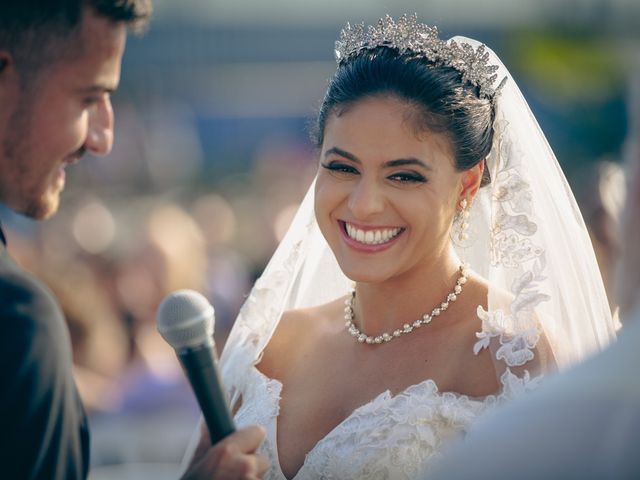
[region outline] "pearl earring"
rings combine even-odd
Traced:
[[[467,200],[463,198],[460,202],[460,207],[458,225],[457,239],[462,242],[469,238],[467,231],[469,226],[468,222],[468,218],[470,214],[469,209],[469,205]]]

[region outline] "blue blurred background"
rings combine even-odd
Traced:
[[[438,25],[444,36],[463,35],[482,40],[494,49],[513,73],[572,184],[592,233],[606,281],[617,244],[611,232],[624,197],[623,172],[618,168],[627,131],[628,84],[638,78],[640,3],[635,0],[394,0],[309,1],[155,0],[155,15],[147,35],[130,38],[124,60],[121,85],[113,100],[116,113],[116,138],[113,153],[105,159],[87,158],[71,170],[59,214],[40,224],[7,213],[10,249],[27,268],[43,278],[59,296],[71,328],[79,388],[91,414],[94,478],[177,478],[182,452],[197,423],[198,411],[172,352],[155,332],[155,308],[167,293],[181,287],[203,291],[217,308],[216,339],[220,348],[242,302],[276,246],[314,174],[316,161],[308,130],[334,68],[333,44],[345,22],[373,22],[385,14],[417,13],[424,22]]]

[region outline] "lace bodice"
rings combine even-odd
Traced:
[[[303,465],[295,477],[296,480],[317,479],[395,479],[414,478],[429,460],[438,454],[444,441],[461,434],[473,420],[495,402],[496,397],[488,397],[483,400],[474,400],[451,393],[441,393],[431,379],[410,387],[393,397],[388,390],[355,410],[325,437],[307,454]],[[254,368],[251,372],[242,406],[236,414],[235,421],[239,427],[257,424],[262,425],[267,429],[267,436],[260,450],[269,460],[271,467],[265,478],[275,480],[286,479],[279,466],[276,438],[276,422],[282,385],[278,380],[270,379]]]
[[[490,408],[536,385],[541,377],[518,376],[507,366],[501,377],[502,388],[500,393],[479,399],[450,392],[440,392],[435,382],[429,379],[408,387],[397,395],[392,395],[388,390],[356,409],[308,452],[303,465],[294,478],[298,480],[317,479],[411,479],[427,469],[441,453],[443,444],[456,437],[462,436],[470,424],[480,415]],[[242,404],[235,416],[236,426],[263,425],[267,431],[267,436],[259,451],[269,459],[270,469],[265,478],[271,480],[286,480],[280,467],[277,446],[277,423],[282,385],[279,381],[268,377],[253,366],[242,377],[242,382],[232,386],[242,398]],[[512,352],[522,341],[521,337],[506,339],[493,332],[501,341],[502,347]],[[486,346],[487,333],[478,335],[477,351]]]

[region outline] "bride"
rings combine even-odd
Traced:
[[[435,459],[446,441],[462,434],[478,415],[536,386],[545,372],[564,367],[607,344],[614,336],[614,327],[586,229],[558,164],[518,88],[495,54],[470,39],[439,40],[436,29],[419,23],[414,15],[397,19],[386,17],[373,27],[347,25],[335,47],[338,67],[322,103],[317,124],[319,163],[318,174],[289,231],[245,303],[222,354],[221,368],[238,427],[261,424],[268,433],[259,451],[271,462],[266,478],[412,478]]]

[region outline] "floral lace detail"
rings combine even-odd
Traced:
[[[533,378],[530,377],[530,373],[526,370],[522,376],[514,375],[508,367],[501,377],[501,382],[503,386],[503,390],[501,394],[501,398],[510,399],[515,398],[525,393],[536,389],[543,379],[542,374]]]
[[[487,312],[480,305],[477,310],[478,316],[482,321],[483,328],[481,332],[475,333],[478,340],[474,346],[474,352],[476,356],[481,350],[490,346],[491,340],[496,337],[499,341],[499,346],[495,354],[495,358],[505,362],[509,367],[520,366],[534,359],[534,349],[538,342],[541,333],[537,325],[533,325],[528,328],[518,329],[514,328],[513,317],[506,316],[503,310]]]
[[[513,165],[508,162],[527,157],[520,152],[514,151],[517,147],[511,143],[503,140],[503,134],[507,126],[505,122],[496,122],[494,142],[491,152],[492,162],[495,166],[495,171],[491,173],[495,183],[492,200],[494,204],[494,216],[492,220],[490,249],[492,265],[502,265],[508,268],[516,268],[526,262],[534,259],[543,254],[543,249],[533,243],[531,238],[538,230],[537,224],[530,219],[533,213],[532,195],[530,187],[523,177],[524,164]]]
[[[533,245],[530,239],[526,238],[521,238],[521,236],[515,233],[510,233],[506,231],[500,231],[493,236],[492,262],[495,264],[501,263],[505,266],[510,267],[516,267],[522,263],[538,257],[543,253],[542,249]],[[525,224],[520,220],[525,216],[518,216],[516,219],[509,219],[515,223],[514,227],[519,227],[518,220],[521,224]],[[528,225],[523,228],[530,228]]]
[[[493,265],[501,264],[509,268],[516,268],[526,262],[534,259],[543,254],[543,249],[534,244],[530,237],[537,233],[537,225],[530,220],[532,206],[527,183],[522,178],[520,173],[516,169],[508,168],[499,172],[496,179],[497,186],[493,201],[498,203],[493,220],[492,229],[491,256]]]
[[[503,309],[496,309],[489,312],[479,306],[477,310],[478,317],[482,320],[482,331],[475,334],[479,341],[474,346],[474,353],[477,355],[481,349],[489,347],[492,338],[498,338],[500,345],[496,353],[496,359],[504,361],[508,366],[521,366],[534,359],[534,350],[539,340],[541,333],[540,326],[535,315],[534,308],[541,302],[548,300],[548,295],[539,292],[536,283],[542,279],[539,272],[541,268],[537,263],[533,271],[527,271],[515,281],[512,287],[512,292],[515,296],[509,306],[509,315]]]
[[[414,479],[439,457],[444,443],[461,436],[475,419],[498,402],[498,396],[489,396],[479,400],[448,392],[441,393],[431,379],[409,387],[394,397],[387,390],[353,412],[317,444],[307,455],[303,465],[295,477],[299,480],[314,479]],[[270,379],[253,367],[247,375],[250,379],[240,408],[235,419],[238,426],[261,424],[267,428],[267,437],[259,451],[269,458],[271,467],[265,478],[281,480],[285,478],[281,471],[277,457],[276,426],[282,384],[276,380]]]

